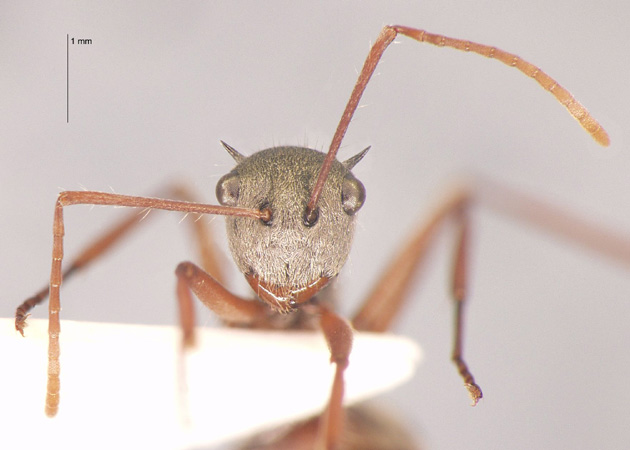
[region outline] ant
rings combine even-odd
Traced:
[[[236,163],[236,167],[218,181],[216,192],[220,205],[198,204],[187,190],[175,189],[172,193],[178,200],[133,196],[90,191],[64,191],[59,194],[54,211],[52,268],[49,286],[22,303],[16,310],[15,329],[23,335],[29,311],[49,297],[49,354],[46,414],[52,417],[57,413],[60,397],[59,359],[60,291],[62,281],[94,261],[142,219],[135,213],[89,246],[66,268],[62,268],[64,227],[63,212],[65,207],[78,204],[118,206],[226,216],[228,242],[234,261],[255,293],[258,300],[246,299],[233,294],[224,287],[215,256],[216,251],[199,227],[195,230],[204,255],[202,267],[190,262],[181,262],[176,269],[177,293],[184,348],[191,348],[195,343],[193,294],[227,325],[263,329],[321,329],[328,344],[335,373],[328,405],[309,429],[308,444],[319,448],[336,448],[343,442],[345,414],[342,404],[344,393],[344,372],[349,363],[353,329],[380,332],[387,330],[400,310],[415,272],[436,232],[445,222],[454,222],[457,228],[451,292],[456,305],[452,359],[475,406],[484,395],[463,356],[464,307],[467,296],[467,256],[469,240],[468,212],[479,194],[474,188],[459,190],[443,204],[394,259],[356,315],[348,322],[335,312],[326,287],[337,277],[349,254],[356,216],[366,200],[366,188],[351,172],[366,154],[369,148],[342,162],[335,157],[365,89],[383,53],[399,34],[425,43],[476,53],[514,67],[537,82],[555,97],[598,143],[605,146],[609,144],[608,134],[571,94],[540,69],[515,55],[493,47],[430,33],[422,30],[397,25],[384,27],[370,51],[346,106],[327,153],[301,147],[274,147],[246,157],[224,141],[223,146]],[[575,238],[604,252],[611,253],[607,243],[583,230]]]

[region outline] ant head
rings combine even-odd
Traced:
[[[361,182],[349,171],[364,156],[368,149],[344,162],[335,161],[328,176],[315,210],[307,215],[307,205],[326,154],[311,149],[296,147],[274,147],[245,157],[226,144],[222,144],[238,164],[234,169],[219,180],[216,190],[217,198],[222,205],[257,209],[267,214],[263,219],[256,219],[227,216],[226,221],[229,246],[236,264],[260,297],[278,311],[287,313],[307,301],[337,275],[348,257],[354,230],[355,214],[365,201],[365,190]]]

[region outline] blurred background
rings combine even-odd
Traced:
[[[359,216],[355,246],[338,284],[342,312],[351,315],[405,237],[463,174],[488,177],[558,205],[630,239],[629,59],[627,49],[630,9],[624,1],[592,1],[467,2],[446,0],[433,2],[215,2],[2,2],[0,18],[0,153],[0,281],[2,285],[0,316],[11,317],[17,304],[46,284],[50,268],[52,210],[58,191],[85,189],[140,195],[153,193],[170,181],[187,182],[207,203],[216,203],[214,189],[219,177],[231,169],[233,161],[219,145],[221,138],[246,155],[269,146],[292,144],[326,150],[370,45],[384,24],[399,23],[503,48],[539,66],[574,94],[609,131],[612,147],[600,148],[550,95],[517,71],[478,56],[423,45],[402,37],[390,48],[377,70],[343,143],[339,159],[346,159],[371,144],[372,150],[354,171],[367,187],[367,202]],[[395,331],[418,339],[426,357],[414,381],[381,399],[431,449],[530,448],[621,449],[630,447],[628,379],[630,375],[630,280],[628,268],[482,208],[473,213],[471,296],[466,325],[465,355],[486,397],[473,409],[451,360],[452,310],[448,293],[451,234],[443,233],[433,251],[429,265]],[[176,323],[174,267],[197,256],[181,214],[151,213],[152,220],[114,252],[64,286],[62,319],[165,324]],[[66,209],[66,254],[69,258],[122,214],[112,208],[78,206]],[[66,115],[66,36],[78,42],[69,48],[69,124]],[[232,286],[240,293],[249,292],[240,274],[234,273]],[[212,327],[217,321],[200,308],[200,323]],[[223,242],[223,219],[211,220]],[[33,316],[46,317],[46,307],[39,307]],[[226,266],[235,271],[226,252]]]

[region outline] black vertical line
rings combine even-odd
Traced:
[[[67,114],[67,123],[69,123],[69,36],[67,33],[67,41],[66,70],[66,100],[67,106],[66,104]]]

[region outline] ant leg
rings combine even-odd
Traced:
[[[334,380],[328,405],[320,417],[316,443],[315,448],[330,449],[335,448],[339,442],[344,426],[344,410],[342,405],[344,393],[344,372],[348,365],[353,340],[352,329],[348,322],[324,306],[320,305],[321,316],[320,325],[328,344],[331,355],[331,362],[336,365]]]
[[[464,189],[444,203],[434,214],[412,237],[394,258],[352,321],[354,328],[361,331],[385,332],[391,325],[407,298],[412,281],[418,277],[420,268],[425,261],[429,246],[440,227],[448,219],[454,220],[459,227],[454,266],[452,294],[456,302],[454,344],[452,357],[475,404],[482,395],[462,358],[463,326],[463,312],[466,290],[466,251],[468,240],[468,226],[467,211],[473,201],[517,220],[540,228],[613,260],[630,266],[630,240],[585,221],[567,212],[536,199],[487,180],[476,180],[468,189]]]
[[[469,223],[467,215],[471,195],[466,191],[460,191],[448,200],[437,210],[429,221],[421,227],[398,255],[394,259],[374,288],[352,321],[354,328],[361,331],[385,332],[389,328],[408,297],[411,282],[418,277],[420,267],[425,260],[429,247],[440,228],[448,218],[454,220],[458,226],[458,239],[453,267],[452,296],[456,304],[455,312],[454,345],[452,353],[452,359],[464,381],[474,406],[483,395],[463,358],[463,310],[465,301],[468,233]]]
[[[477,179],[473,185],[475,197],[479,199],[480,203],[497,212],[508,216],[518,221],[532,225],[563,239],[611,260],[617,261],[625,266],[630,266],[630,239],[615,232],[604,228],[574,215],[571,212],[545,202],[487,179]]]
[[[463,207],[455,210],[455,218],[459,227],[456,248],[455,259],[453,267],[452,288],[452,296],[456,303],[455,312],[455,328],[454,345],[451,358],[457,367],[472,400],[472,406],[475,406],[483,396],[482,392],[479,386],[475,383],[474,378],[463,358],[463,325],[464,319],[463,313],[467,292],[467,272],[468,262],[467,258],[469,235],[469,221],[467,215],[467,208]]]
[[[190,293],[191,290],[201,302],[212,311],[224,322],[228,324],[246,326],[260,326],[265,322],[267,309],[264,303],[253,300],[244,299],[231,293],[216,280],[196,265],[190,262],[181,262],[176,269],[177,283],[177,292],[180,311],[180,317],[183,334],[183,344],[184,348],[194,346],[194,310]]]
[[[362,331],[381,332],[388,330],[401,309],[408,295],[411,284],[419,275],[422,265],[425,261],[431,243],[445,221],[452,217],[454,213],[465,208],[470,200],[467,191],[461,191],[448,199],[434,212],[429,221],[424,224],[401,249],[399,253],[395,256],[362,305],[352,320],[352,324],[356,330]]]

